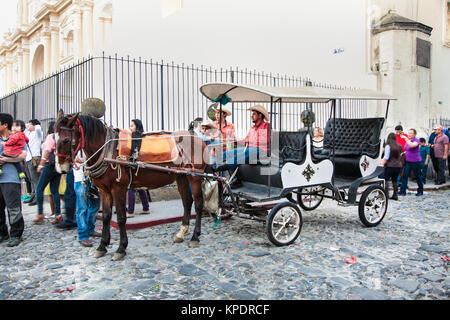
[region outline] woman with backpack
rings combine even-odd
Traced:
[[[50,189],[55,209],[55,216],[51,223],[53,224],[57,224],[62,221],[59,187],[61,176],[55,169],[55,154],[56,144],[54,134],[54,128],[55,122],[51,121],[48,128],[47,137],[42,146],[42,155],[40,163],[36,171],[40,174],[36,189],[37,208],[38,212],[32,222],[36,224],[43,224],[45,217],[43,210],[44,192],[45,187],[50,183]]]
[[[381,166],[385,166],[384,177],[386,184],[385,183],[386,190],[386,194],[389,195],[388,188],[388,181],[392,178],[393,190],[393,195],[390,199],[394,200],[398,200],[398,178],[400,173],[402,169],[401,154],[402,150],[402,146],[397,143],[396,133],[390,133],[386,140],[386,144],[384,150],[384,156],[381,160]]]

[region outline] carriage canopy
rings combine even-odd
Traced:
[[[307,86],[308,87],[269,87],[243,84],[221,83],[211,83],[201,86],[200,90],[203,95],[212,101],[214,101],[225,95],[232,102],[268,103],[277,101],[280,99],[285,103],[327,103],[333,100],[341,99],[358,100],[396,100],[394,97],[377,91],[367,89],[345,90],[323,88]]]

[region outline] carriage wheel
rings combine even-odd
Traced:
[[[225,220],[230,218],[233,215],[228,212],[234,209],[231,196],[230,195],[228,188],[224,188],[223,193],[223,205],[221,208],[220,205],[218,209],[214,215],[213,216],[216,220],[221,217],[221,220]]]
[[[275,206],[270,212],[267,218],[266,225],[266,232],[270,241],[277,246],[285,246],[293,243],[298,237],[301,231],[302,225],[302,216],[300,210],[297,205],[295,205],[289,202],[283,202]]]
[[[359,216],[362,223],[367,227],[374,227],[378,225],[383,219],[386,213],[388,205],[388,198],[384,189],[378,185],[372,185],[367,188],[363,193],[360,199],[359,204]]]
[[[310,187],[299,189],[298,193],[306,193],[306,196],[305,194],[301,195],[297,195],[297,202],[300,206],[300,207],[306,211],[311,211],[316,209],[321,203],[324,197],[323,198],[324,193],[324,189],[319,186],[315,186],[317,187]]]

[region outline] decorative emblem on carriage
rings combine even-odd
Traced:
[[[369,161],[368,163],[367,157],[364,157],[364,160],[361,164],[362,167],[365,172],[369,166]]]
[[[302,173],[302,175],[307,179],[308,183],[314,175],[315,173],[315,172],[312,167],[311,167],[309,163],[306,168]]]

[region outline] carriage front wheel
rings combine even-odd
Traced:
[[[266,232],[270,241],[277,246],[284,246],[292,244],[298,237],[301,231],[302,225],[302,215],[298,206],[290,202],[282,202],[275,206],[270,212],[267,218],[266,225]]]
[[[378,225],[383,219],[386,213],[388,205],[388,198],[384,189],[378,185],[372,185],[365,190],[361,196],[359,203],[359,216],[362,223],[367,227],[374,227]]]

